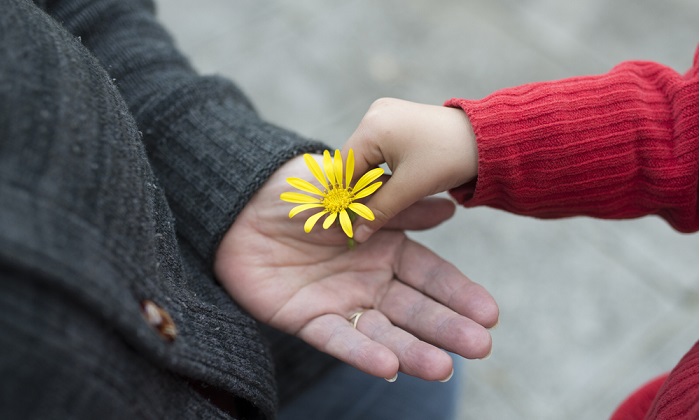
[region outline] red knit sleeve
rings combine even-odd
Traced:
[[[654,214],[660,215],[681,232],[698,231],[698,54],[696,49],[694,66],[684,75],[654,62],[627,62],[619,65],[606,74],[531,84],[499,91],[481,100],[451,99],[445,106],[460,107],[467,113],[476,134],[479,154],[479,166],[477,179],[450,192],[465,207],[485,205],[520,214],[543,218],[553,218],[581,215],[612,219],[631,218]]]
[[[698,389],[699,384],[698,377],[699,372],[698,365],[698,342],[689,351],[670,373],[668,377],[659,390],[657,395],[645,417],[646,420],[667,420],[698,419],[699,394]]]

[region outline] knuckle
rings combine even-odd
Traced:
[[[373,102],[370,107],[370,110],[382,109],[387,107],[390,108],[397,104],[400,100],[395,98],[387,97],[383,97],[375,100]]]
[[[374,101],[361,121],[361,125],[368,134],[384,134],[391,131],[390,129],[393,116],[400,100],[392,98],[381,98]]]

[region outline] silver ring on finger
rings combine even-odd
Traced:
[[[348,318],[350,323],[352,324],[353,328],[357,329],[357,325],[361,316],[365,313],[365,310],[361,310],[354,313]]]

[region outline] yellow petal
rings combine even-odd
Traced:
[[[310,171],[319,182],[322,185],[328,190],[328,183],[319,164],[310,154],[304,154],[304,159],[306,164]]]
[[[315,186],[307,181],[300,178],[291,177],[293,178],[287,178],[286,181],[292,186],[298,189],[309,193],[318,195],[322,196],[325,194]]]
[[[318,203],[320,204],[304,204],[297,206],[296,206],[290,210],[289,214],[289,218],[291,218],[300,213],[306,210],[314,208],[319,208],[323,207],[323,204]]]
[[[323,154],[323,166],[325,173],[329,180],[332,188],[336,183],[335,176],[332,159],[328,150],[325,150]]]
[[[345,187],[347,188],[350,186],[354,172],[354,167],[355,163],[354,158],[354,153],[352,149],[349,149],[349,150],[346,162],[346,166],[345,171],[346,171],[345,180]]]
[[[375,218],[373,213],[370,208],[363,204],[359,203],[351,203],[348,208],[358,215],[368,220],[373,221]]]
[[[342,160],[340,152],[341,151],[336,149],[334,155],[333,165],[334,173],[336,181],[339,185],[340,188],[343,188],[343,175]]]
[[[348,214],[346,210],[341,210],[340,215],[340,223],[343,230],[348,237],[352,239],[353,235],[352,223]]]
[[[304,225],[304,232],[309,233],[312,229],[316,223],[323,215],[327,213],[327,212],[328,211],[324,210],[320,212],[315,214],[308,218]]]
[[[368,196],[375,192],[382,184],[382,182],[377,182],[363,189],[358,193],[354,194],[354,199],[360,199]]]
[[[372,182],[381,176],[385,171],[381,168],[375,168],[368,172],[363,175],[358,181],[353,188],[353,193],[357,193]]]
[[[294,192],[285,192],[280,195],[280,199],[287,202],[300,204],[307,203],[319,203],[322,201],[318,198],[309,196],[305,194]]]
[[[333,223],[336,219],[338,214],[339,213],[335,212],[330,214],[329,215],[324,221],[323,226],[324,229],[328,229]]]

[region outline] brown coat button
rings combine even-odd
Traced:
[[[177,329],[170,315],[162,308],[150,300],[145,300],[141,302],[141,307],[142,313],[148,324],[156,330],[162,338],[170,342],[176,338],[177,334]]]

